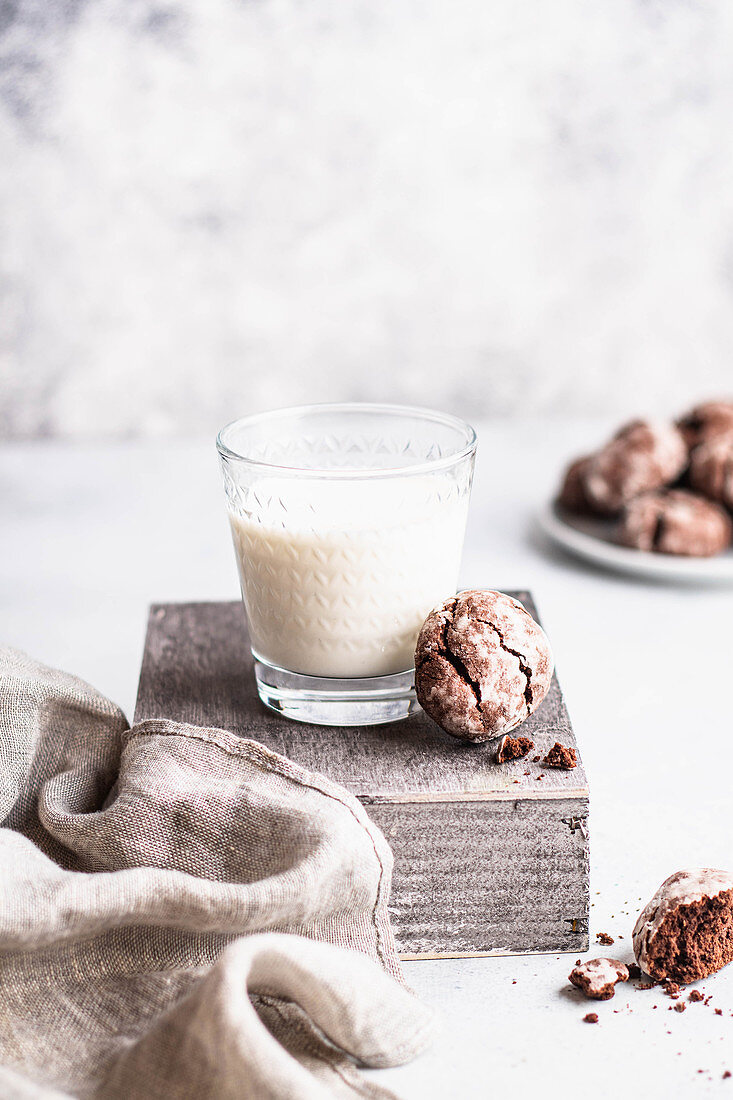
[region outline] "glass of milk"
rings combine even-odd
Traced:
[[[428,410],[380,404],[329,404],[288,409],[242,418],[221,429],[217,441],[260,698],[268,707],[297,720],[328,725],[365,725],[405,718],[414,705],[414,654],[417,635],[428,612],[456,591],[472,480],[476,441],[474,429],[457,418]]]

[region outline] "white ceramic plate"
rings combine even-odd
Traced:
[[[602,519],[573,516],[551,503],[538,517],[541,529],[551,540],[573,555],[602,567],[635,576],[688,584],[733,584],[733,549],[713,558],[695,558],[646,552],[621,546],[614,542],[613,523]]]

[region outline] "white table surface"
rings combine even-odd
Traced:
[[[686,866],[733,867],[733,744],[728,692],[733,668],[733,589],[673,588],[600,573],[546,547],[532,532],[532,515],[546,497],[566,456],[596,444],[608,425],[576,423],[479,425],[480,449],[462,576],[463,585],[532,588],[555,651],[556,661],[591,782],[591,937],[603,930],[619,938],[613,948],[590,951],[631,959],[630,933],[638,910],[665,876]],[[149,601],[235,599],[238,590],[214,448],[207,443],[69,447],[56,444],[6,445],[0,448],[1,541],[0,606],[1,639],[88,680],[132,713]],[[700,985],[714,999],[677,1014],[664,994],[621,986],[614,1000],[601,1004],[585,1001],[566,983],[573,956],[543,956],[414,962],[404,966],[409,984],[440,1013],[440,1033],[431,1050],[409,1066],[376,1074],[405,1098],[526,1096],[535,1088],[546,1097],[591,1096],[733,1096],[733,1079],[722,1081],[723,1070],[733,1070],[733,967]],[[600,1013],[597,1027],[581,1022],[591,1009]]]

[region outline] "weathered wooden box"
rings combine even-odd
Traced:
[[[543,768],[532,756],[545,753],[555,740],[577,747],[557,679],[537,712],[524,725],[521,732],[535,740],[535,754],[510,764],[495,764],[496,743],[470,746],[445,735],[420,711],[403,722],[363,728],[331,728],[294,723],[264,708],[257,697],[242,604],[235,602],[155,605],[151,609],[134,720],[160,717],[225,728],[257,740],[311,770],[321,772],[352,791],[387,836],[395,859],[390,911],[401,956],[406,959],[537,952],[579,952],[588,948],[589,865],[588,850],[588,788],[582,764],[570,772]],[[528,592],[513,593],[534,612]]]

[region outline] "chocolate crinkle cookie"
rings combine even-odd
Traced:
[[[597,958],[575,966],[569,976],[569,981],[578,988],[590,999],[605,1000],[611,999],[615,993],[615,986],[617,982],[626,982],[629,978],[629,972],[626,966],[618,960],[607,958]]]
[[[694,448],[719,436],[733,432],[733,400],[716,400],[703,403],[695,407],[677,421],[677,425],[690,449]]]
[[[696,447],[690,456],[689,480],[692,487],[706,496],[724,505],[733,511],[733,431],[725,434],[720,434]]]
[[[600,513],[610,515],[618,513],[626,503],[643,492],[659,488],[675,481],[686,467],[688,460],[688,449],[680,432],[672,423],[637,420],[623,427],[611,441],[590,459],[582,479],[585,493],[591,508]]]
[[[665,880],[638,917],[633,933],[633,946],[636,959],[642,970],[658,981],[666,979],[684,984],[707,977],[733,960],[733,873],[714,869],[697,869],[677,872]]]
[[[644,493],[626,505],[619,524],[618,539],[624,545],[643,550],[684,556],[709,557],[719,553],[730,545],[733,528],[726,512],[713,502],[693,493],[681,489]]]
[[[430,613],[419,634],[415,659],[415,687],[418,701],[429,716],[448,733],[471,742],[481,742],[516,729],[539,705],[551,684],[553,660],[548,640],[543,630],[519,602],[503,593],[487,590],[471,590],[450,598]]]
[[[585,489],[585,479],[592,456],[588,455],[575,459],[566,468],[557,501],[560,506],[568,511],[580,514],[584,514],[592,511]]]

